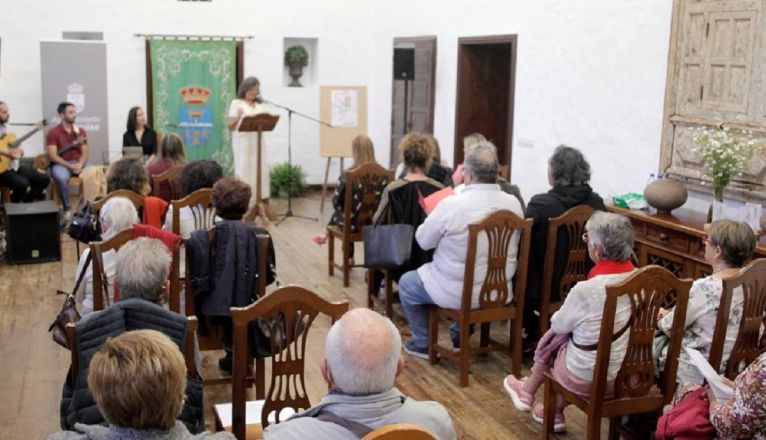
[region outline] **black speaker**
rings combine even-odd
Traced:
[[[29,203],[5,203],[6,219],[6,237],[8,261],[12,264],[37,263],[51,261],[59,261],[61,257],[61,248],[59,222],[59,212],[56,204],[50,201]]]
[[[414,48],[394,48],[394,79],[407,79],[411,80],[414,79]]]

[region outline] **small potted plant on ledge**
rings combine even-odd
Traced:
[[[308,63],[309,55],[306,49],[300,45],[294,45],[286,49],[284,59],[285,64],[289,69],[289,74],[293,80],[289,85],[289,87],[302,87],[302,84],[298,81],[303,74],[303,69]]]
[[[694,143],[698,146],[697,150],[700,154],[708,174],[712,180],[715,201],[722,202],[725,187],[729,184],[732,178],[741,173],[747,161],[751,159],[758,150],[759,146],[753,139],[749,131],[736,130],[721,126],[721,128],[709,129],[700,129],[693,137]],[[708,215],[708,222],[712,221],[712,205]]]

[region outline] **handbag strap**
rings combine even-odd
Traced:
[[[87,269],[91,262],[92,257],[90,253],[88,253],[82,269],[78,276],[72,292],[67,294],[68,297],[74,298],[77,292],[87,270]],[[57,293],[66,293],[59,290]]]
[[[93,243],[95,252],[94,258],[97,259],[102,281],[102,292],[100,292],[104,297],[107,308],[110,304],[108,288],[108,278],[105,272],[103,263],[101,246],[101,242]],[[96,294],[96,292],[93,293]]]
[[[570,339],[573,345],[578,348],[585,351],[597,351],[599,343],[589,344],[588,345],[576,343],[573,338],[572,334],[570,334]],[[613,342],[620,338],[630,327],[632,320],[633,319],[629,319],[627,323],[617,332],[613,334],[612,341]]]

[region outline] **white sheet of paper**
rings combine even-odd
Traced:
[[[257,400],[255,401],[246,401],[246,414],[245,425],[260,424],[261,422],[261,415],[265,400]],[[225,403],[223,404],[216,404],[215,407],[221,422],[224,428],[232,426],[232,420],[233,416],[232,403]],[[292,408],[284,408],[280,414],[280,420],[283,421],[296,413]],[[273,423],[277,422],[274,412],[269,417],[269,421]]]
[[[712,217],[712,221],[722,220],[726,218],[725,209],[725,203],[717,201],[713,201],[712,208],[713,208]]]
[[[732,395],[734,390],[722,381],[720,376],[705,358],[698,350],[686,347],[683,347],[693,363],[703,375],[707,381],[716,398],[720,400],[728,400]]]
[[[358,92],[355,90],[331,90],[331,125],[334,127],[358,127]]]
[[[758,231],[760,228],[760,220],[762,213],[762,205],[755,203],[746,202],[744,208],[744,222],[748,224],[754,231]]]

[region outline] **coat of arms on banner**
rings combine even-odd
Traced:
[[[85,108],[85,103],[84,86],[75,82],[67,86],[67,90],[66,101],[71,103],[75,106],[77,113],[81,113]]]
[[[179,92],[181,97],[184,102],[180,107],[179,124],[182,130],[182,135],[184,142],[187,147],[193,147],[206,144],[210,136],[211,131],[213,127],[213,112],[211,106],[207,102],[211,94],[211,90],[205,87],[197,85],[193,85],[182,88]]]

